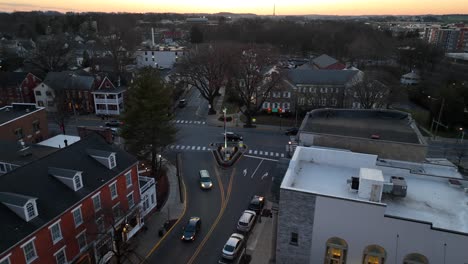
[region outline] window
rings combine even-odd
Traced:
[[[28,242],[22,246],[24,254],[26,261],[26,263],[30,263],[38,257],[36,251],[34,244],[34,239],[36,238],[34,238],[29,242]]]
[[[32,202],[28,202],[26,205],[26,209],[28,218],[31,219],[35,217],[36,215],[36,211],[34,206]]]
[[[83,223],[83,220],[81,212],[81,207],[78,207],[78,208],[72,211],[73,216],[75,225],[75,227],[77,227]]]
[[[38,106],[43,107],[44,106],[44,102],[40,100],[37,101]]]
[[[6,168],[4,163],[0,163],[0,172],[6,172]]]
[[[35,92],[36,97],[37,96],[41,96],[41,92],[42,91],[38,90],[36,91]]]
[[[348,248],[348,246],[346,242],[342,239],[340,238],[334,237],[329,239],[326,243],[325,262],[325,264],[345,264],[346,262],[346,256]]]
[[[16,137],[18,140],[23,138],[24,137],[22,128],[17,128],[14,132],[14,133],[16,136]]]
[[[332,105],[335,106],[337,105],[337,101],[334,97],[331,101],[332,101]]]
[[[62,235],[60,225],[60,221],[57,222],[49,227],[49,228],[51,235],[53,243],[54,244],[55,244],[63,238]]]
[[[270,105],[270,103],[268,102],[264,102],[263,105],[262,109],[263,108],[264,109],[268,109]]]
[[[147,52],[145,50],[145,55],[147,55]]]
[[[381,246],[375,245],[371,245],[366,247],[363,253],[363,264],[384,264],[386,259],[386,251]]]
[[[403,264],[428,264],[429,262],[427,258],[423,255],[417,253],[414,253],[406,255],[404,259]]]
[[[128,171],[125,175],[126,181],[126,185],[127,187],[131,187],[132,186],[132,182],[131,171]]]
[[[134,207],[135,203],[134,201],[133,192],[131,192],[131,193],[127,195],[128,205],[128,207],[129,209]]]
[[[148,61],[148,58],[145,58],[145,61]]]
[[[109,184],[110,192],[112,200],[116,198],[117,198],[118,195],[117,190],[116,182],[112,183],[110,186]]]
[[[112,209],[115,222],[116,221],[120,219],[121,217],[121,212],[120,203],[116,204]]]
[[[115,161],[115,157],[114,155],[110,155],[109,158],[109,163],[110,169],[114,168],[116,165]]]
[[[40,125],[39,120],[35,120],[35,122],[34,120],[32,124],[33,128],[33,132],[36,132],[40,130]]]
[[[9,258],[11,255],[11,253],[7,255],[2,259],[0,259],[0,264],[11,264]]]
[[[105,230],[105,224],[103,218],[104,217],[99,217],[96,221],[97,230],[99,234],[103,234]]]
[[[283,103],[283,109],[289,109],[290,107],[290,103]]]
[[[150,204],[149,201],[149,197],[148,195],[144,195],[143,200],[143,211],[145,211],[149,208]]]
[[[298,243],[298,233],[294,232],[291,232],[290,243],[292,245],[296,245],[297,247]]]
[[[81,189],[83,185],[82,186],[82,181],[80,176],[79,175],[75,175],[74,178],[75,191],[76,190],[77,190]]]
[[[84,231],[82,232],[76,237],[77,241],[80,251],[81,252],[85,249],[87,245],[86,236],[86,232]]]
[[[46,96],[51,97],[52,95],[51,91],[46,91]]]
[[[155,204],[155,199],[154,194],[151,194],[151,204]]]
[[[65,250],[65,247],[63,247],[63,248],[56,252],[54,255],[56,259],[56,263],[59,264],[66,264],[67,262]]]
[[[92,197],[92,199],[95,211],[99,211],[101,208],[101,206],[100,193],[99,193]]]
[[[305,103],[305,99],[306,98],[302,97],[298,99],[298,104],[300,105],[304,105]]]

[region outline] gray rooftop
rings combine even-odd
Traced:
[[[0,149],[3,151],[0,151],[0,161],[16,165],[21,166],[41,158],[48,155],[53,152],[57,150],[56,148],[45,146],[33,144],[26,144],[24,148],[18,142],[4,141],[0,141]]]
[[[19,206],[24,206],[29,200],[34,199],[36,198],[24,195],[14,193],[6,192],[0,192],[0,202],[14,205]]]
[[[66,72],[49,72],[45,78],[44,83],[50,87],[55,90],[65,89],[70,90],[91,90],[94,85],[94,77],[91,76],[81,75],[75,72],[70,72],[64,71]]]
[[[1,108],[0,109],[0,126],[7,122],[12,121],[18,118],[36,111],[43,109],[45,108],[39,107],[38,107],[34,104],[13,104],[10,106],[5,106]]]
[[[24,221],[4,205],[0,203],[0,232],[3,236],[0,240],[0,254],[12,246],[21,241],[68,210],[78,205],[79,201],[90,195],[102,186],[112,181],[117,176],[129,168],[137,162],[136,158],[115,146],[108,144],[100,135],[92,134],[80,141],[65,148],[60,149],[49,155],[6,174],[0,176],[0,192],[8,192],[37,198],[38,216],[29,222]],[[57,179],[49,174],[49,167],[54,167],[78,171],[82,171],[83,188],[75,192]],[[88,155],[86,150],[90,148],[116,153],[116,167],[109,169]]]
[[[72,179],[76,174],[82,172],[80,171],[73,170],[60,168],[54,167],[49,167],[48,172],[51,175],[58,177],[60,177]]]
[[[379,135],[381,140],[407,143],[420,144],[419,136],[410,125],[410,117],[407,113],[391,110],[362,110],[340,109],[318,109],[308,113],[303,123],[300,130],[305,133],[309,132],[314,133],[335,135],[370,139],[371,135]]]
[[[325,68],[338,62],[337,60],[325,54],[320,55],[320,56],[313,59],[312,58],[312,63],[316,65],[321,68]]]
[[[287,71],[287,75],[289,80],[294,84],[313,85],[344,85],[348,83],[359,71],[353,70],[331,70],[309,69],[293,69]]]

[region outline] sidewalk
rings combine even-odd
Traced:
[[[276,255],[276,241],[277,229],[276,231],[277,224],[278,210],[277,212],[278,205],[267,201],[264,209],[271,210],[272,217],[266,216],[261,216],[261,222],[257,222],[255,227],[251,235],[247,244],[247,252],[251,257],[250,263],[257,264],[264,264],[275,263]]]
[[[167,233],[162,237],[159,236],[159,230],[168,219],[177,219],[184,213],[185,207],[185,203],[180,203],[178,180],[176,174],[176,167],[170,163],[166,163],[166,167],[169,184],[169,193],[167,201],[161,209],[151,215],[145,220],[145,224],[148,229],[145,231],[143,230],[130,241],[130,246],[133,251],[124,262],[130,264],[145,263],[149,263],[146,259],[150,253],[152,253],[159,244],[165,237]]]

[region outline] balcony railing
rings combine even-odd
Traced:
[[[116,110],[112,110],[100,109],[96,109],[95,111],[97,115],[120,115],[121,112]]]
[[[142,194],[152,186],[155,184],[155,179],[153,178],[143,176],[139,176],[139,180],[140,182],[144,182],[144,184],[140,184],[140,194]]]
[[[98,104],[118,104],[123,102],[123,97],[118,98],[110,99],[109,99],[94,98],[95,103]]]

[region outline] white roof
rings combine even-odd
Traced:
[[[60,148],[65,147],[65,141],[63,140],[67,140],[68,145],[70,145],[80,140],[80,137],[76,136],[66,135],[59,134],[61,135],[58,135],[38,143],[38,145],[42,145],[51,147]]]
[[[407,197],[391,197],[383,196],[380,203],[386,206],[385,215],[432,223],[434,227],[460,232],[468,233],[468,197],[463,188],[468,188],[468,181],[460,180],[460,174],[451,166],[447,166],[430,163],[415,163],[390,160],[377,160],[377,155],[364,154],[338,150],[308,147],[297,147],[281,186],[282,189],[289,189],[321,195],[332,196],[352,200],[357,200],[362,202],[375,203],[358,197],[358,193],[350,191],[350,187],[346,180],[359,176],[361,167],[382,170],[384,182],[389,182],[391,176],[401,176],[405,178],[407,185]],[[449,179],[462,183],[462,188],[449,184]]]

